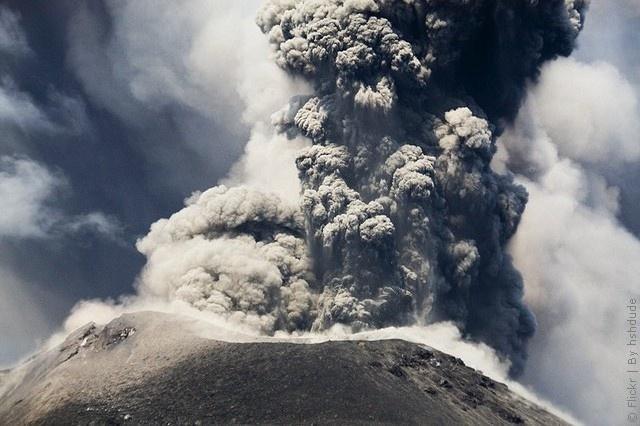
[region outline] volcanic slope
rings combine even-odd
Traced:
[[[72,333],[61,345],[38,355],[11,371],[0,372],[0,424],[247,424],[377,424],[473,425],[531,424],[564,425],[563,421],[511,392],[507,387],[464,365],[461,360],[428,347],[399,340],[362,341],[333,341],[311,344],[252,339],[241,335],[229,335],[227,341],[213,340],[205,337],[198,322],[179,316],[149,312],[122,315],[105,326],[89,324]]]

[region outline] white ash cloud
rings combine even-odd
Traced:
[[[168,219],[156,222],[147,236],[138,242],[138,249],[147,256],[148,262],[140,278],[142,294],[185,301],[199,309],[229,316],[238,321],[253,325],[265,333],[272,333],[278,329],[293,331],[308,328],[314,314],[315,297],[310,290],[310,283],[313,279],[306,250],[303,217],[296,206],[284,203],[274,195],[262,193],[242,187],[228,189],[222,185],[193,196],[185,208]]]
[[[640,144],[637,139],[640,129],[640,108],[636,92],[630,82],[612,65],[605,62],[597,62],[592,64],[582,63],[573,59],[551,62],[545,69],[542,77],[536,87],[532,89],[529,102],[537,104],[535,114],[541,124],[548,132],[550,138],[555,141],[560,155],[566,156],[582,163],[598,163],[604,157],[615,164],[636,162],[640,157]]]
[[[611,179],[611,169],[631,172],[639,167],[637,128],[640,119],[636,89],[614,65],[600,62],[589,63],[563,59],[550,64],[544,68],[538,85],[531,88],[528,98],[513,127],[508,129],[501,138],[501,161],[494,165],[514,171],[530,193],[530,201],[517,234],[511,243],[510,251],[526,282],[525,299],[538,318],[539,328],[531,343],[528,367],[522,380],[541,394],[570,410],[588,424],[626,423],[626,415],[617,396],[624,388],[623,366],[626,343],[624,339],[625,308],[630,297],[638,297],[637,277],[640,272],[640,239],[621,219],[621,201],[634,194],[628,194],[629,183],[619,187]]]

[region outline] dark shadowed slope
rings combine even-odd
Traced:
[[[0,375],[0,424],[200,424],[223,423],[302,423],[341,424],[384,423],[497,425],[502,424],[530,424],[563,425],[562,421],[509,391],[506,387],[465,366],[462,361],[430,348],[398,340],[355,342],[337,341],[315,344],[273,342],[229,343],[199,337],[194,322],[170,315],[146,312],[125,315],[102,327],[90,324],[70,335],[63,344],[34,358],[14,371]]]

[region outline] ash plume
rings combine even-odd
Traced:
[[[192,197],[183,211],[157,223],[137,246],[149,258],[140,284],[140,292],[185,301],[200,309],[212,311],[253,324],[265,332],[326,329],[340,323],[355,330],[447,320],[454,321],[466,337],[487,343],[512,362],[512,374],[521,372],[526,356],[526,345],[535,328],[535,319],[523,302],[523,282],[504,247],[516,231],[527,200],[527,192],[509,177],[495,174],[490,167],[501,128],[516,116],[528,81],[537,77],[541,63],[570,53],[583,23],[587,0],[511,1],[485,0],[270,0],[262,7],[256,21],[274,48],[276,64],[292,75],[308,80],[314,93],[294,97],[286,108],[272,116],[275,129],[292,139],[301,135],[313,142],[295,159],[302,188],[299,205],[290,205],[274,196],[246,188],[217,187]]]

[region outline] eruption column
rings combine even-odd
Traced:
[[[308,79],[315,93],[292,99],[288,107],[274,116],[276,128],[287,136],[304,135],[314,143],[295,160],[302,185],[300,207],[286,208],[273,197],[245,189],[215,188],[193,198],[184,210],[156,224],[138,246],[150,258],[142,279],[142,288],[156,294],[180,298],[194,305],[258,324],[264,331],[325,329],[339,323],[358,329],[453,320],[468,337],[486,342],[511,360],[513,373],[521,372],[526,356],[526,342],[535,330],[535,320],[522,301],[523,283],[504,247],[515,233],[527,200],[527,192],[509,177],[495,174],[490,167],[497,133],[518,111],[527,81],[536,78],[542,62],[571,52],[583,22],[586,0],[269,0],[262,8],[256,21],[274,47],[277,64],[291,74]]]

